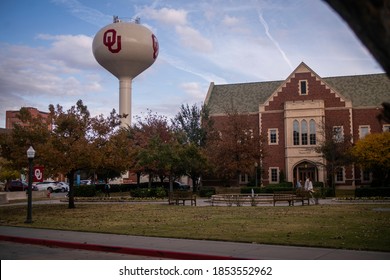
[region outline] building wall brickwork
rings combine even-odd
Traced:
[[[266,185],[272,183],[270,170],[276,168],[285,174],[287,181],[301,180],[310,177],[314,180],[326,183],[327,177],[324,157],[314,150],[325,138],[324,128],[337,129],[342,128],[342,134],[354,143],[366,133],[378,133],[383,131],[383,125],[377,119],[382,102],[390,102],[390,79],[384,74],[322,78],[318,75],[303,62],[283,81],[278,81],[244,84],[237,84],[217,86],[212,83],[206,98],[206,103],[217,126],[222,124],[223,112],[217,109],[225,107],[223,103],[233,104],[236,98],[237,109],[243,114],[250,112],[251,116],[258,119],[259,132],[265,139],[265,152],[262,164],[262,183]],[[346,185],[353,186],[366,183],[362,178],[363,171],[357,166],[352,165],[343,167],[338,171],[336,183],[340,185]],[[270,143],[270,130],[278,135],[276,143]],[[259,103],[256,111],[253,102]]]

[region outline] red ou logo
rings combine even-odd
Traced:
[[[154,34],[152,34],[153,50],[153,58],[156,59],[158,55],[159,51],[159,44],[157,38]]]
[[[108,47],[109,51],[113,53],[118,53],[121,49],[121,36],[117,36],[116,32],[117,33],[115,29],[110,29],[106,31],[103,36],[103,44]],[[114,47],[115,45],[115,49]]]

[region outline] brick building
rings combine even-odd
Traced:
[[[223,123],[227,119],[223,109],[227,103],[233,103],[235,107],[240,113],[249,115],[254,126],[253,131],[262,134],[265,140],[266,155],[262,161],[262,183],[265,185],[279,182],[281,171],[288,182],[295,182],[309,177],[316,182],[326,182],[327,175],[324,167],[325,163],[323,157],[313,149],[324,140],[323,126],[332,128],[340,137],[349,136],[355,142],[369,133],[376,133],[389,130],[390,124],[380,123],[377,118],[380,111],[382,102],[390,102],[390,79],[384,74],[378,74],[322,78],[302,62],[290,75],[286,80],[265,82],[221,85],[215,85],[211,83],[205,102],[216,125]],[[355,186],[369,183],[372,179],[371,174],[353,165],[340,168],[335,176],[337,185]],[[243,179],[242,184],[248,183]],[[245,179],[249,176],[240,176]]]
[[[21,121],[18,116],[20,112],[20,110],[15,110],[17,111],[6,111],[6,129],[13,129],[15,124],[27,125],[29,124],[22,124]],[[26,108],[33,118],[41,117],[43,120],[47,120],[49,116],[49,113],[40,111],[38,109],[31,107],[24,107],[25,110]],[[51,122],[47,122],[48,124],[48,128],[50,131],[52,127]]]

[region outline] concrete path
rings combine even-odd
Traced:
[[[19,227],[0,226],[0,240],[23,243],[28,244],[32,244],[99,251],[135,255],[177,259],[201,260],[234,259],[293,260],[390,260],[390,252],[384,252],[362,251],[321,248],[269,245],[214,241],[149,237],[94,233],[39,229]]]

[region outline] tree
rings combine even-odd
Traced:
[[[182,145],[179,156],[180,160],[179,165],[182,169],[182,173],[190,177],[192,181],[193,191],[196,191],[199,185],[201,176],[209,169],[209,164],[208,159],[206,155],[206,150],[202,147],[200,147],[193,143]]]
[[[12,163],[9,161],[1,157],[0,158],[0,181],[7,181],[7,182],[13,179],[18,178],[20,177],[20,173],[19,171],[12,168]]]
[[[382,186],[390,186],[390,132],[385,132],[383,133],[377,133],[369,134],[365,137],[356,142],[356,143],[352,149],[352,153],[356,161],[360,166],[366,170],[372,171],[375,179],[379,181]]]
[[[52,105],[49,106],[50,113],[53,121],[53,129],[45,146],[46,152],[43,157],[45,166],[45,170],[49,169],[53,174],[58,173],[66,174],[69,181],[69,208],[75,208],[74,199],[74,178],[77,171],[90,169],[97,170],[107,169],[119,172],[124,171],[126,164],[122,152],[127,149],[125,138],[117,128],[119,124],[119,118],[113,110],[109,117],[105,118],[103,116],[91,117],[86,105],[80,100],[66,112],[60,104],[55,107]],[[125,147],[117,147],[118,142]]]
[[[137,152],[134,158],[133,168],[137,173],[139,177],[141,173],[146,173],[149,175],[150,185],[153,176],[158,176],[161,182],[168,177],[172,187],[172,178],[179,175],[177,167],[179,163],[178,155],[180,146],[178,140],[177,135],[169,124],[167,118],[153,113],[149,110],[146,116],[142,119],[141,117],[137,117],[137,122],[133,124],[129,132],[134,148]]]
[[[179,141],[182,143],[182,148],[180,158],[181,158],[180,165],[183,169],[183,173],[191,178],[193,183],[193,190],[195,191],[199,184],[199,179],[204,172],[208,167],[207,157],[205,155],[205,149],[204,149],[207,139],[207,131],[212,125],[208,114],[208,110],[206,106],[198,107],[195,103],[191,107],[187,104],[181,105],[179,113],[171,120],[173,127],[177,134],[181,136]]]
[[[122,172],[129,169],[131,163],[132,151],[129,139],[125,128],[119,129],[120,120],[114,109],[110,114],[110,116],[106,118],[102,115],[97,116],[91,119],[92,132],[94,133],[91,144],[94,150],[98,152],[94,161],[94,166],[92,166],[94,174],[99,178],[103,178],[106,182],[110,179],[120,177]]]
[[[231,180],[237,180],[237,185],[239,185],[239,174],[252,174],[254,164],[262,159],[264,155],[262,142],[262,138],[255,123],[252,123],[249,115],[240,113],[232,107],[227,111],[225,119],[221,122],[219,127],[215,127],[209,134],[209,140],[207,146],[207,154],[217,177],[223,179],[228,186]]]
[[[390,103],[388,102],[383,102],[382,105],[383,109],[382,107],[380,114],[377,117],[380,123],[381,122],[386,123],[390,123]]]
[[[171,120],[173,128],[179,133],[183,133],[184,138],[183,140],[188,143],[192,143],[202,148],[205,144],[207,136],[207,131],[204,126],[209,122],[208,110],[206,106],[202,106],[200,109],[195,103],[190,107],[187,103],[186,105],[182,104],[179,113]],[[203,125],[201,124],[203,120]]]
[[[28,164],[28,160],[26,154],[27,149],[31,146],[36,150],[36,156],[33,162],[39,163],[41,157],[45,152],[44,146],[51,133],[48,128],[51,119],[44,119],[40,116],[33,117],[27,109],[22,107],[17,116],[19,118],[20,122],[14,125],[14,127],[11,132],[2,134],[0,139],[1,151],[1,156],[8,161],[8,167],[15,170],[21,171],[27,168]]]
[[[44,146],[49,136],[50,119],[44,119],[39,115],[35,117],[31,115],[31,114],[27,108],[22,107],[17,116],[19,118],[20,122],[14,125],[14,127],[11,131],[0,135],[0,155],[3,161],[0,163],[1,169],[0,173],[1,180],[7,180],[7,181],[18,178],[22,174],[26,175],[28,168],[28,161],[26,153],[27,149],[32,145],[36,151],[34,162],[39,164],[42,156],[45,151]]]
[[[330,186],[334,195],[335,191],[335,176],[338,169],[342,167],[352,163],[352,159],[351,155],[350,150],[352,146],[351,135],[349,134],[345,134],[341,131],[339,127],[335,127],[324,124],[322,124],[322,128],[319,130],[322,134],[322,141],[320,140],[318,145],[313,149],[318,153],[320,153],[325,160],[325,167],[329,176]]]

